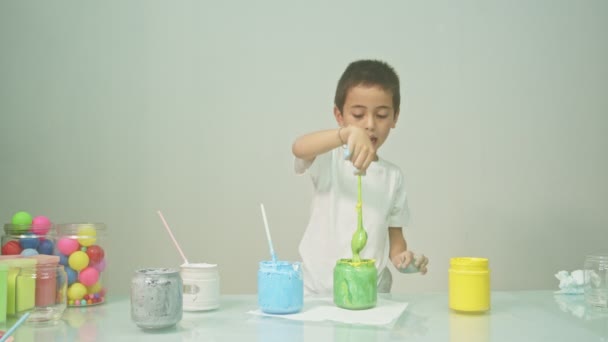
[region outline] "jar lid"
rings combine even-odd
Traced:
[[[135,273],[148,276],[155,276],[170,275],[178,273],[179,272],[175,269],[169,268],[142,268],[144,269],[139,269],[135,271]]]
[[[60,257],[55,255],[45,255],[41,254],[39,255],[35,255],[27,257],[36,260],[39,265],[55,265],[59,264],[60,261]]]
[[[0,264],[1,263],[7,264],[10,267],[21,267],[19,268],[27,267],[31,267],[35,266],[37,262],[35,259],[25,258],[15,258],[13,259],[4,259],[0,260]]]
[[[30,235],[34,237],[39,236],[34,233],[33,232],[33,225],[29,224],[30,225],[17,225],[10,223],[8,223],[4,225],[4,230],[7,236],[8,235],[23,235],[23,237],[26,237]],[[44,234],[39,235],[43,237]]]
[[[600,251],[602,252],[598,252],[587,255],[586,258],[588,260],[597,261],[608,262],[608,251]]]
[[[471,268],[475,268],[484,269],[488,268],[489,261],[487,258],[473,257],[454,257],[450,259],[450,265],[453,266]]]
[[[199,263],[185,263],[181,265],[180,266],[180,267],[185,268],[202,269],[206,269],[217,268],[217,264]]]
[[[56,231],[58,235],[70,235],[74,234],[85,233],[85,235],[89,235],[96,232],[104,232],[106,229],[106,225],[103,223],[85,222],[80,223],[61,223],[55,225]]]

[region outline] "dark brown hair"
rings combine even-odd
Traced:
[[[392,94],[393,109],[396,113],[399,109],[400,103],[400,89],[398,76],[392,67],[383,61],[375,60],[361,60],[350,63],[342,75],[338,83],[334,101],[337,108],[342,112],[346,97],[350,89],[359,85],[370,86],[376,86]]]

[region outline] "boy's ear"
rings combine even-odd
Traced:
[[[394,118],[391,128],[395,128],[399,117],[399,110],[397,110],[394,115]]]
[[[344,122],[344,118],[340,110],[337,106],[334,106],[334,114],[336,121],[339,125],[339,126],[343,127],[345,126]]]

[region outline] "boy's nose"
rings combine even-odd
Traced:
[[[375,127],[375,119],[373,115],[369,115],[371,116],[368,116],[366,124],[368,130],[373,130]]]

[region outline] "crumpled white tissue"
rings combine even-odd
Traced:
[[[575,270],[570,273],[566,271],[562,270],[555,274],[555,277],[560,281],[559,286],[560,290],[554,293],[567,294],[584,294],[584,270]]]

